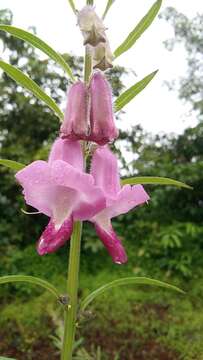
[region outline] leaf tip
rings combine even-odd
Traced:
[[[194,190],[194,188],[192,186],[188,185],[186,185],[186,188],[190,190]]]
[[[189,190],[193,190],[195,189],[191,186],[185,183],[182,183],[181,187],[185,188]]]

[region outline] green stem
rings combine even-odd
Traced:
[[[63,341],[63,345],[62,349],[61,360],[72,360],[73,347],[74,343],[76,326],[77,308],[78,289],[79,275],[80,253],[81,240],[82,226],[82,222],[75,222],[73,232],[71,239],[70,246],[69,265],[68,270],[67,293],[69,297],[69,302],[67,307],[65,310],[64,336]]]
[[[85,57],[84,74],[84,80],[86,84],[87,85],[88,85],[92,72],[92,57],[91,52],[88,46],[86,46],[85,53]]]

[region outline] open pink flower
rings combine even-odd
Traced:
[[[125,263],[127,260],[127,256],[119,238],[118,238],[111,225],[111,218],[118,216],[118,215],[126,213],[133,208],[148,201],[149,197],[142,186],[143,185],[137,185],[133,186],[127,185],[121,187],[116,156],[111,152],[107,146],[97,148],[93,156],[91,171],[91,175],[94,177],[96,185],[103,190],[106,200],[106,207],[95,215],[91,220],[95,225],[96,232],[112,257],[113,261],[117,263]]]
[[[80,143],[77,141],[57,139],[53,145],[48,162],[44,161],[35,161],[21,170],[16,174],[16,178],[22,186],[26,203],[37,209],[44,214],[50,217],[50,221],[48,225],[39,240],[37,248],[39,254],[43,255],[54,251],[64,244],[71,235],[74,220],[86,220],[91,218],[105,207],[106,202],[102,190],[97,186],[95,186],[93,177],[89,174],[84,173],[83,166],[83,156]]]
[[[44,161],[35,161],[21,170],[16,174],[16,178],[23,187],[23,193],[27,204],[32,206],[50,218],[49,224],[45,229],[38,242],[37,249],[40,255],[53,252],[65,243],[71,237],[73,226],[73,221],[78,220],[88,220],[94,223],[96,231],[105,246],[112,257],[113,261],[117,263],[124,263],[128,260],[126,254],[120,240],[115,233],[111,224],[111,218],[127,212],[134,207],[147,201],[149,198],[141,185],[131,186],[126,184],[121,189],[116,156],[105,146],[98,147],[94,154],[91,167],[91,174],[85,173],[83,167],[83,157],[81,145],[78,141],[57,139],[53,145],[48,162]]]

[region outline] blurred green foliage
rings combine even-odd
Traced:
[[[190,296],[184,299],[163,291],[127,288],[126,291],[118,290],[101,298],[92,310],[97,317],[87,321],[79,331],[76,359],[119,359],[136,360],[135,354],[138,350],[138,359],[142,359],[142,348],[148,346],[147,360],[150,360],[150,349],[154,360],[158,355],[152,351],[160,343],[157,352],[161,352],[163,347],[172,349],[171,359],[198,360],[203,358],[202,339],[202,316],[200,312],[203,296],[201,279],[203,263],[203,229],[202,225],[203,213],[203,125],[201,120],[203,112],[201,86],[202,77],[196,74],[202,69],[198,55],[202,48],[202,40],[199,34],[201,15],[193,22],[169,8],[163,17],[172,21],[175,28],[176,39],[170,42],[175,45],[175,40],[184,41],[188,55],[188,64],[191,70],[186,79],[182,79],[179,85],[180,97],[190,102],[200,121],[195,127],[186,129],[182,135],[153,135],[146,133],[139,124],[128,130],[120,132],[120,140],[112,146],[119,156],[122,173],[126,176],[167,176],[185,182],[193,186],[194,190],[184,190],[171,187],[145,186],[151,197],[149,204],[116,219],[113,223],[115,229],[123,241],[128,253],[129,261],[126,266],[120,267],[114,265],[96,235],[91,224],[85,223],[82,245],[80,295],[86,295],[92,290],[121,276],[137,275],[154,277],[176,283],[190,292]],[[25,208],[21,190],[15,182],[12,172],[0,166],[0,248],[1,254],[0,275],[19,273],[42,277],[53,282],[64,292],[67,263],[66,247],[53,254],[43,257],[38,256],[35,249],[35,243],[47,221],[46,217],[42,215],[29,216],[22,213],[20,208]],[[58,119],[39,101],[33,98],[3,73],[0,80],[0,157],[19,161],[27,164],[36,159],[46,159],[51,144],[58,133],[59,126]],[[60,323],[61,308],[50,299],[48,294],[25,284],[0,286],[1,317],[0,326],[6,334],[6,339],[2,345],[0,332],[0,345],[7,355],[15,355],[4,350],[3,344],[9,348],[19,349],[19,359],[25,352],[28,360],[33,358],[33,344],[38,341],[49,342],[57,355],[57,347],[60,342]],[[52,62],[39,56],[31,46],[0,31],[0,39],[4,44],[4,54],[11,64],[15,65],[28,74],[64,108],[65,93],[69,83],[60,70]],[[114,96],[119,95],[123,89],[122,76],[127,73],[124,68],[116,67],[106,73],[111,82]],[[83,59],[64,54],[72,68],[76,77],[81,76]],[[0,10],[0,23],[12,24],[12,13],[8,10]],[[125,147],[125,155],[121,152]],[[106,340],[112,339],[112,344]],[[32,27],[30,31],[37,31]]]

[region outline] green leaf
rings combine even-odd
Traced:
[[[13,358],[4,357],[0,356],[0,360],[17,360]]]
[[[97,297],[107,291],[118,286],[129,285],[145,285],[156,286],[165,288],[176,291],[180,293],[184,294],[184,291],[175,286],[169,284],[161,281],[144,277],[129,277],[127,278],[122,278],[111,282],[101,287],[94,291],[83,300],[81,304],[81,310],[84,311],[87,306]]]
[[[0,61],[0,68],[2,68],[7,74],[10,77],[18,83],[29,91],[36,97],[44,102],[50,109],[54,111],[57,116],[61,119],[63,119],[63,114],[53,99],[46,94],[36,83],[21,71],[13,66],[1,60]]]
[[[40,278],[35,277],[31,276],[21,275],[9,275],[11,276],[6,276],[0,277],[0,285],[3,284],[15,282],[26,282],[40,286],[47,290],[58,299],[60,297],[60,293],[58,291],[53,285],[46,281]]]
[[[103,14],[102,19],[106,19],[105,18],[110,8],[113,4],[115,1],[116,0],[108,0],[107,3],[105,10]]]
[[[145,77],[134,85],[128,89],[117,98],[114,104],[114,107],[116,112],[119,111],[127,104],[137,95],[145,88],[154,77],[158,71],[159,70],[156,70]]]
[[[14,36],[23,40],[29,43],[33,46],[39,49],[47,55],[57,63],[59,64],[72,80],[73,81],[75,80],[72,72],[71,69],[62,56],[59,54],[47,44],[45,42],[35,35],[24,30],[13,26],[7,25],[1,25],[0,23],[0,30],[7,32]]]
[[[117,57],[121,55],[121,54],[125,52],[133,46],[138,39],[151,24],[158,13],[162,3],[162,0],[157,0],[153,5],[148,12],[137,25],[124,41],[115,51],[114,53],[115,57]]]
[[[68,0],[69,3],[74,13],[76,14],[76,8],[73,0]]]
[[[24,168],[26,165],[23,164],[18,162],[6,159],[0,159],[0,165],[2,165],[16,171],[18,171]]]
[[[136,184],[147,184],[164,185],[168,185],[186,188],[189,189],[193,189],[192,187],[184,183],[173,179],[162,177],[152,177],[148,176],[146,177],[134,177],[130,178],[122,179],[122,185],[129,184],[131,185]]]

